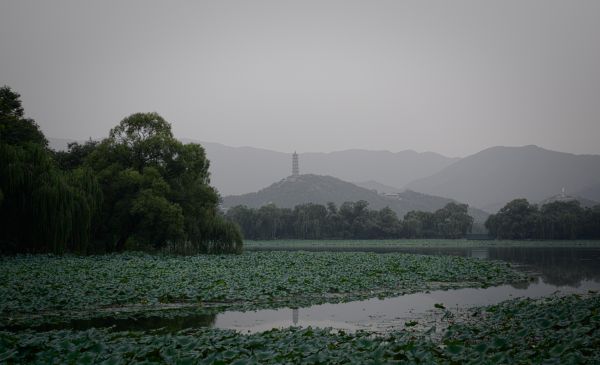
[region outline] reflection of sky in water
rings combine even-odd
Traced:
[[[586,293],[590,290],[600,290],[600,248],[528,248],[511,247],[499,248],[404,249],[400,251],[427,254],[449,254],[508,261],[540,274],[533,282],[485,288],[468,288],[452,290],[439,290],[428,293],[418,293],[380,300],[374,299],[337,304],[324,304],[295,310],[291,309],[269,310],[242,312],[226,312],[217,315],[214,326],[218,328],[226,328],[254,332],[297,325],[301,326],[326,327],[349,330],[363,329],[376,330],[384,330],[392,326],[403,328],[404,322],[423,317],[432,311],[436,303],[441,303],[449,309],[488,305],[519,297],[537,298],[551,295],[557,292],[563,294]]]

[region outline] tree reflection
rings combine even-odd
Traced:
[[[579,287],[582,280],[591,280],[600,282],[600,249],[596,248],[580,247],[576,248],[558,247],[554,248],[542,247],[499,247],[495,248],[489,248],[489,259],[501,260],[527,266],[540,273],[543,281],[549,284],[557,286],[568,286]]]

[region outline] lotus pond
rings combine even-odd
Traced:
[[[369,252],[350,252],[346,249],[316,252],[298,251],[294,247],[280,251],[250,252],[237,256],[207,256],[181,257],[134,254],[85,257],[23,256],[0,259],[0,363],[296,363],[599,363],[599,331],[600,247],[593,242],[583,244],[516,247],[464,244],[455,246],[435,245],[403,245],[382,249],[382,244],[354,246]]]
[[[75,317],[88,317],[100,313],[145,312],[151,310],[177,309],[215,311],[230,309],[246,310],[287,306],[303,306],[326,302],[335,302],[377,297],[396,296],[412,292],[443,288],[478,287],[526,280],[526,276],[505,263],[479,260],[464,257],[363,253],[260,252],[238,255],[181,257],[132,254],[85,257],[24,256],[0,259],[0,318],[5,326],[33,319],[37,322]]]
[[[53,364],[76,363],[124,364],[128,363],[211,364],[271,364],[288,363],[311,364],[386,364],[401,363],[488,364],[541,363],[559,364],[600,363],[600,295],[586,297],[572,296],[539,300],[519,300],[470,311],[470,319],[450,324],[442,339],[434,340],[427,334],[406,330],[397,330],[383,336],[374,336],[367,332],[346,333],[329,329],[305,329],[291,328],[246,335],[234,331],[202,328],[172,333],[98,330],[33,332],[27,331],[16,333],[0,332],[0,362]]]

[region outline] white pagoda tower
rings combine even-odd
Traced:
[[[295,177],[299,176],[299,164],[298,155],[295,150],[294,154],[293,152],[292,167],[292,176]]]

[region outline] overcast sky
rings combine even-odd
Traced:
[[[7,84],[22,95],[27,116],[34,118],[49,137],[77,138],[102,137],[125,116],[135,112],[156,111],[171,122],[176,136],[239,146],[246,145],[282,151],[328,151],[356,148],[398,151],[408,149],[437,152],[451,156],[464,156],[491,146],[535,144],[560,151],[600,154],[600,0],[399,1],[279,1],[48,1],[0,0],[0,84]]]

